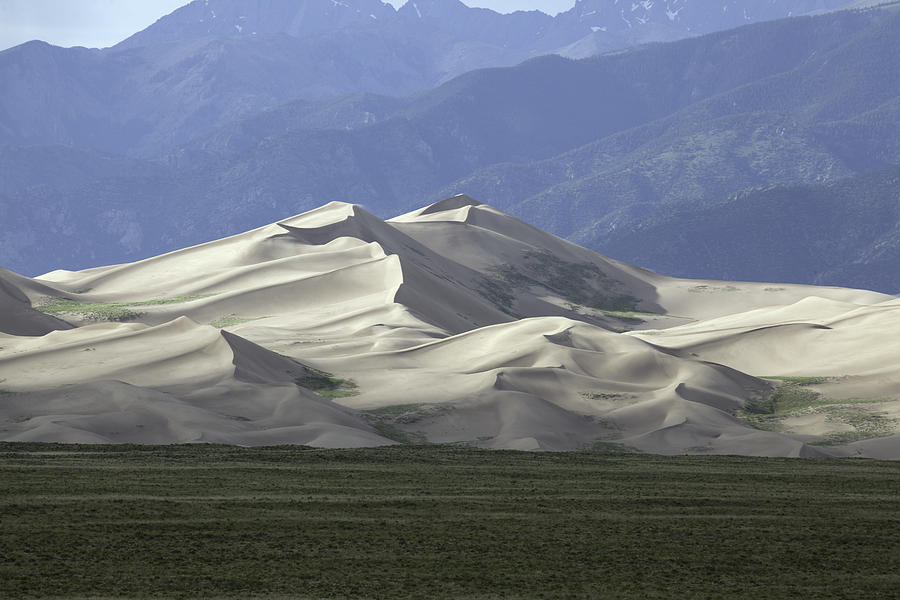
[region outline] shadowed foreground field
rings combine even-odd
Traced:
[[[444,446],[370,448],[358,450],[316,450],[299,447],[242,448],[218,446],[80,446],[0,443],[0,597],[581,598],[894,598],[900,586],[900,463],[853,460],[760,459],[729,457],[670,457],[600,453],[523,453]]]

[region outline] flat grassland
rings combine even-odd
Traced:
[[[224,446],[88,446],[0,443],[0,597],[107,598],[111,597],[348,598],[897,598],[900,576],[900,463],[865,460],[756,459],[743,457],[670,457],[596,452],[534,453],[480,450],[455,446],[404,446],[350,450],[319,450],[300,447],[243,448]]]

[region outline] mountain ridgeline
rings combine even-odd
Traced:
[[[821,285],[845,285],[853,287],[872,287],[877,281],[883,289],[900,290],[900,276],[896,269],[900,245],[900,167],[823,184],[782,184],[750,189],[715,200],[666,206],[649,218],[606,233],[600,243],[615,256],[633,256],[638,263],[675,276],[690,277],[700,273],[714,272],[726,278],[734,272],[749,280],[808,281]]]
[[[140,258],[230,234],[332,201],[359,203],[382,218],[463,191],[551,232],[617,258],[673,274],[734,279],[833,283],[896,292],[900,283],[890,267],[900,256],[900,245],[891,243],[896,203],[888,183],[900,158],[900,21],[899,4],[760,23],[673,42],[651,44],[576,60],[571,58],[636,42],[675,39],[749,22],[836,8],[844,2],[617,2],[584,0],[555,18],[537,12],[502,15],[444,0],[409,3],[398,11],[379,3],[210,2],[191,3],[110,50],[60,49],[34,42],[0,53],[0,72],[8,74],[29,60],[34,68],[19,76],[77,91],[75,100],[45,94],[43,104],[30,101],[34,88],[21,83],[0,95],[6,115],[28,114],[41,125],[30,125],[20,116],[0,126],[0,221],[1,264],[31,276],[58,267],[79,268]],[[710,233],[695,220],[716,214],[720,220],[760,224],[746,235],[767,246],[769,254],[741,251],[734,237]],[[849,233],[837,224],[857,222],[845,252],[811,251]],[[767,274],[763,257],[778,252],[777,273]],[[551,51],[564,55],[534,58],[516,66],[499,66]],[[872,188],[864,207],[849,200]],[[754,221],[747,212],[768,206]],[[607,47],[595,45],[606,38],[620,40]],[[803,205],[816,210],[802,219]]]
[[[264,0],[195,0],[113,47],[101,50],[59,48],[33,41],[0,53],[0,79],[5,83],[0,99],[0,144],[62,144],[136,156],[155,156],[226,123],[296,99],[323,100],[358,92],[403,95],[427,89],[475,68],[513,65],[525,59],[555,52],[578,57],[649,41],[676,39],[756,21],[842,6],[848,0],[795,0],[761,3],[757,0],[676,0],[632,3],[629,9],[609,0],[584,0],[555,18],[536,11],[502,15],[486,9],[469,8],[457,0],[414,0],[397,10],[378,0]],[[566,49],[574,45],[582,48],[573,54]]]

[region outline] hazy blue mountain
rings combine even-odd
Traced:
[[[706,48],[746,47],[747,56],[724,56],[720,72],[741,73],[741,63],[777,65],[778,73],[762,73],[753,81],[711,95],[659,120],[613,135],[539,163],[495,165],[447,187],[461,189],[531,219],[550,230],[604,252],[600,237],[634,219],[642,219],[658,206],[720,197],[748,187],[783,182],[821,182],[900,164],[900,15],[884,13],[860,30],[852,17],[839,16],[768,24],[702,38],[714,44]],[[495,186],[495,181],[517,181],[513,188]],[[692,42],[680,42],[666,48],[689,48]],[[734,68],[725,67],[733,57]]]
[[[59,49],[42,43],[27,43],[0,53],[0,144],[64,144],[135,156],[155,156],[223,125],[294,100],[325,100],[359,92],[400,96],[427,89],[475,68],[512,65],[531,57],[554,52],[582,56],[647,41],[673,39],[749,21],[730,16],[747,10],[749,20],[771,19],[844,4],[847,0],[783,0],[763,3],[758,0],[689,0],[630,3],[631,27],[607,30],[603,43],[580,42],[591,30],[596,18],[610,19],[620,9],[617,0],[585,0],[556,18],[534,11],[502,15],[486,9],[469,8],[457,0],[414,0],[398,10],[377,0],[195,0],[109,50]],[[580,43],[577,53],[568,47]]]
[[[734,274],[745,280],[768,281],[798,281],[865,288],[874,287],[893,293],[900,291],[900,166],[885,171],[857,176],[826,184],[788,184],[748,190],[719,199],[668,206],[649,217],[606,233],[598,244],[615,255],[634,257],[647,267],[669,274],[688,277],[695,275],[727,279]]]
[[[107,51],[56,48],[40,42],[28,43],[0,53],[0,79],[10,83],[0,95],[0,140],[11,145],[58,143],[129,155],[156,155],[224,124],[279,105],[293,98],[319,99],[334,98],[363,89],[380,94],[407,93],[433,85],[434,77],[429,74],[428,58],[416,40],[385,36],[378,32],[341,30],[320,38],[300,38],[279,34],[257,39],[231,38],[202,38],[186,42]]]
[[[306,37],[379,20],[390,20],[396,15],[392,6],[377,0],[263,0],[252,2],[244,0],[196,0],[161,18],[151,26],[131,36],[114,47],[118,50],[212,37],[229,38],[250,38],[279,34],[289,35],[295,37]]]
[[[686,37],[735,28],[755,22],[778,19],[840,8],[850,4],[843,0],[754,0],[750,2],[739,0],[577,0],[573,8],[559,16],[553,26],[561,30],[582,33],[583,37],[559,51],[562,55],[580,58],[626,46],[659,41],[674,41]]]
[[[0,188],[0,219],[9,226],[0,232],[0,254],[6,267],[31,275],[57,267],[82,267],[139,258],[230,234],[335,200],[360,203],[381,216],[390,216],[453,192],[465,192],[543,227],[634,263],[642,261],[604,248],[613,231],[634,229],[679,204],[726,197],[745,188],[775,183],[828,181],[900,163],[900,42],[898,13],[885,10],[776,21],[667,44],[657,44],[578,61],[553,56],[534,59],[516,67],[474,71],[405,101],[365,93],[334,101],[297,100],[216,127],[156,161],[134,161],[73,148],[35,147],[15,165],[16,175]],[[48,179],[46,165],[58,162],[79,173]],[[885,289],[874,270],[867,287]],[[238,36],[227,43],[252,43]]]

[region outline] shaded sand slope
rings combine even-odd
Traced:
[[[52,316],[33,309],[30,300],[19,286],[23,284],[39,291],[46,289],[48,293],[53,293],[49,289],[35,286],[32,281],[19,275],[4,269],[0,269],[0,332],[13,335],[28,336],[42,335],[51,331],[72,328],[70,324]]]
[[[311,443],[329,446],[354,446],[387,443],[356,415],[293,384],[293,379],[309,374],[307,368],[244,340],[195,323],[184,317],[153,327],[137,323],[102,323],[34,337],[0,335],[0,434],[4,440],[168,443],[202,441],[248,444],[265,443]]]
[[[401,441],[463,442],[487,447],[558,450],[613,444],[659,453],[729,453],[788,456],[894,452],[887,441],[821,448],[810,442],[851,442],[887,432],[844,423],[835,430],[826,414],[772,428],[752,417],[770,410],[775,384],[749,375],[815,374],[807,367],[826,356],[799,358],[807,344],[822,343],[822,331],[842,332],[845,358],[831,356],[829,377],[843,377],[840,384],[883,382],[882,392],[894,385],[892,353],[884,360],[863,350],[882,347],[895,298],[865,291],[803,286],[676,280],[606,258],[548,234],[466,196],[456,196],[385,223],[354,204],[334,203],[245,233],[138,262],[77,272],[55,271],[33,281],[8,273],[0,299],[22,317],[5,317],[4,326],[21,328],[0,338],[1,438],[73,441],[219,441],[248,444],[297,443],[356,446]],[[792,370],[762,368],[733,347],[731,339],[752,340],[759,336],[759,359],[793,364]],[[781,328],[795,345],[785,352],[772,351],[770,339]],[[649,327],[642,339],[617,331]],[[330,401],[295,385],[295,380],[328,396]]]
[[[812,295],[843,301],[869,304],[890,299],[888,295],[867,291],[800,285],[673,279],[605,257],[547,233],[465,195],[459,195],[390,220],[391,224],[446,257],[471,267],[494,279],[514,296],[511,305],[515,311],[533,294],[561,305],[579,304],[579,318],[598,314],[592,308],[608,313],[635,311],[681,317],[677,319],[664,319],[657,315],[628,315],[656,326],[669,326],[700,318],[707,318],[758,307],[790,303]]]

